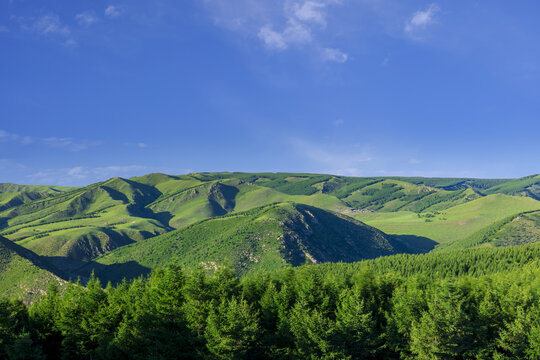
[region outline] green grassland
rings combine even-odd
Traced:
[[[71,187],[50,186],[42,185],[20,185],[9,183],[0,183],[0,211],[1,211],[33,201],[39,199],[55,195],[75,189]]]
[[[532,175],[523,178],[517,179],[513,179],[504,183],[494,186],[485,190],[486,194],[503,193],[505,194],[527,196],[540,200],[540,175]]]
[[[97,259],[98,263],[107,264],[124,263],[130,261],[134,261],[146,267],[155,268],[174,260],[186,266],[201,265],[208,268],[213,268],[224,263],[230,263],[239,274],[257,270],[271,270],[289,266],[297,266],[307,262],[311,263],[345,261],[347,262],[404,252],[417,252],[422,250],[403,242],[398,238],[392,237],[349,217],[310,206],[290,203],[280,203],[263,206],[246,211],[205,220],[172,232],[117,249]]]
[[[483,228],[465,237],[456,240],[440,244],[436,250],[461,249],[481,246],[484,247],[490,247],[511,246],[534,243],[540,241],[540,212],[536,211],[528,211],[517,214],[511,215],[494,222]]]
[[[176,176],[155,173],[129,179],[116,178],[79,188],[4,184],[0,184],[0,234],[42,256],[68,257],[78,260],[90,260],[115,249],[195,224],[203,220],[245,211],[277,202],[293,202],[348,215],[390,234],[422,237],[443,243],[464,239],[510,216],[540,208],[535,194],[538,176],[517,179],[409,178],[401,177],[379,178],[359,178],[328,175],[293,173],[223,173],[198,173]],[[519,226],[507,227],[507,232],[516,232]],[[510,243],[501,239],[500,244]]]
[[[466,237],[495,222],[512,215],[527,211],[540,209],[540,202],[530,198],[498,194],[482,197],[438,212],[416,213],[409,211],[387,212],[357,213],[352,216],[389,234],[408,234],[426,237],[441,243],[461,239]]]
[[[67,256],[83,259],[92,258],[117,247],[171,230],[157,218],[153,218],[146,213],[144,205],[159,196],[159,192],[155,189],[145,185],[118,178],[54,196],[41,199],[0,212],[7,226],[0,233],[41,255],[54,256]]]

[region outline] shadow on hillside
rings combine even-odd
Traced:
[[[140,276],[146,276],[150,274],[151,269],[141,265],[134,261],[130,261],[125,263],[118,263],[109,265],[103,264],[93,261],[85,261],[64,257],[49,257],[41,256],[43,261],[53,265],[57,269],[61,269],[62,276],[55,274],[65,280],[71,280],[75,281],[80,278],[81,283],[86,284],[92,273],[101,280],[103,286],[109,281],[114,284],[121,282],[124,278],[128,280],[136,278]]]
[[[413,235],[407,235],[392,235],[392,237],[398,241],[403,244],[408,248],[410,253],[426,253],[434,249],[434,247],[439,244],[435,241],[426,237],[419,236]]]

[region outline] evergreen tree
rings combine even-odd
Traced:
[[[205,335],[207,342],[207,347],[212,356],[209,358],[226,359],[247,359],[251,358],[255,359],[254,354],[254,346],[259,337],[260,333],[258,322],[258,314],[254,313],[245,300],[233,297],[231,300],[224,299],[216,309],[212,309],[208,317]]]

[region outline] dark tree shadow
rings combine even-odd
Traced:
[[[391,235],[394,239],[406,246],[409,251],[406,252],[410,253],[417,254],[426,253],[434,249],[434,247],[439,244],[435,241],[426,237],[419,236],[413,235],[408,235],[405,234],[401,235]]]

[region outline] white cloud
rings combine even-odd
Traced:
[[[122,10],[120,7],[112,5],[109,5],[105,10],[104,12],[105,16],[109,17],[110,18],[115,18],[120,16],[122,12]]]
[[[102,142],[98,141],[80,140],[75,140],[71,138],[49,137],[42,140],[48,146],[53,148],[66,149],[70,151],[75,152],[81,151],[101,144]]]
[[[321,52],[321,56],[323,61],[328,62],[332,62],[345,63],[348,59],[348,54],[347,54],[343,52],[338,49],[328,48],[324,48]]]
[[[322,26],[326,26],[326,15],[324,11],[326,4],[320,2],[310,1],[306,1],[303,3],[296,3],[293,5],[294,11],[295,16],[301,21],[307,22],[311,22],[322,25]]]
[[[57,35],[65,37],[69,37],[71,33],[69,28],[66,25],[62,24],[58,16],[54,14],[50,14],[48,15],[44,15],[38,18],[38,19],[26,28],[29,30],[31,30],[42,35]]]
[[[285,50],[292,44],[299,44],[308,43],[312,40],[310,28],[293,19],[290,19],[287,25],[282,32],[275,32],[270,25],[263,26],[259,31],[258,36],[264,43],[268,49],[277,50]]]
[[[33,140],[30,136],[23,136],[18,134],[10,133],[4,130],[0,130],[0,142],[3,141],[10,141],[17,142],[21,144],[26,145],[30,144],[34,141]]]
[[[4,32],[8,32],[9,30],[6,26],[0,25],[0,33]]]
[[[440,10],[439,6],[435,4],[431,4],[424,10],[420,10],[416,11],[410,19],[406,23],[404,29],[406,33],[413,33],[420,30],[424,30],[427,26],[432,24],[436,22],[435,16]]]
[[[75,18],[79,24],[80,25],[84,26],[88,26],[96,22],[97,22],[97,18],[93,12],[89,11],[85,11],[76,15]]]
[[[282,51],[297,46],[303,46],[311,44],[308,48],[315,49],[316,54],[322,46],[319,42],[320,32],[324,31],[328,32],[327,25],[327,16],[330,5],[340,4],[341,0],[280,0],[276,1],[262,0],[238,0],[233,2],[221,0],[204,0],[206,7],[212,14],[215,23],[230,30],[242,32],[248,37],[256,37],[261,41],[266,49],[274,51]],[[343,62],[347,54],[334,52],[334,56],[323,60]]]
[[[23,30],[34,33],[40,36],[50,38],[55,38],[61,41],[65,46],[70,47],[76,46],[77,42],[72,36],[70,28],[66,25],[62,23],[58,15],[54,14],[48,14],[35,18],[13,17],[12,18],[18,21]]]
[[[281,50],[285,50],[288,46],[282,34],[277,32],[272,29],[270,25],[266,25],[261,28],[258,34],[258,36],[264,43],[266,47],[270,49]]]
[[[307,43],[312,40],[311,30],[305,25],[291,18],[288,22],[286,27],[283,32],[284,37],[288,43],[294,43],[298,44]]]
[[[147,148],[150,146],[146,143],[142,142],[124,142],[123,145],[125,146],[134,147],[143,148]]]

